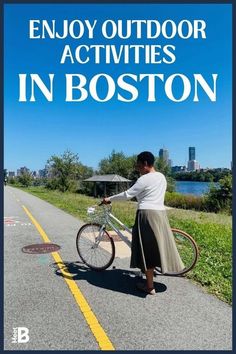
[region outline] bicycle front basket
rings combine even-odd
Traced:
[[[92,206],[87,209],[87,213],[89,221],[89,222],[93,223],[104,224],[106,219],[106,214],[104,208],[96,206]]]

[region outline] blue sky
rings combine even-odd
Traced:
[[[204,5],[184,4],[107,5],[83,4],[52,5],[38,4],[6,4],[5,8],[4,41],[4,112],[5,168],[11,171],[23,166],[36,170],[43,168],[48,158],[54,154],[61,154],[68,149],[78,154],[82,163],[96,168],[101,159],[108,156],[112,150],[122,151],[127,155],[136,154],[147,149],[157,155],[160,148],[167,148],[174,165],[182,165],[187,163],[189,146],[196,146],[196,157],[202,167],[229,167],[232,160],[232,92],[231,5],[213,4]],[[156,92],[157,102],[147,102],[147,89],[145,83],[139,85],[139,96],[136,101],[128,103],[117,101],[116,96],[106,103],[97,102],[90,97],[82,102],[65,102],[65,73],[82,73],[89,80],[97,73],[106,73],[115,79],[120,75],[126,73],[162,73],[167,77],[172,74],[181,73],[185,75],[191,80],[194,73],[200,73],[209,81],[212,73],[218,73],[217,90],[217,101],[212,103],[203,91],[199,92],[199,103],[193,102],[193,92],[186,101],[179,103],[172,102],[165,95],[160,84]],[[125,44],[175,45],[176,61],[172,64],[132,64],[96,64],[92,62],[87,64],[71,63],[60,64],[63,48],[67,44],[74,48],[81,44],[113,44],[117,46]],[[113,41],[102,38],[98,30],[103,22],[108,19],[116,20],[153,19],[162,22],[170,18],[177,23],[183,19],[201,19],[207,21],[206,39],[192,39],[184,40],[177,37],[170,39],[160,38],[149,40],[145,38],[137,39],[134,34],[129,40],[122,40],[116,37]],[[59,27],[64,19],[98,20],[94,39],[89,39],[85,36],[79,40],[68,38],[63,40],[29,39],[28,28],[30,19],[49,20],[55,19]],[[36,92],[37,102],[19,102],[19,73],[38,73],[45,81],[49,73],[55,73],[54,101],[49,103],[41,93]],[[177,84],[176,90],[182,90]]]

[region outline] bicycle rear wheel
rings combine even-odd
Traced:
[[[89,223],[82,226],[78,232],[76,240],[76,245],[78,253],[83,262],[92,269],[98,271],[107,269],[112,263],[114,259],[115,255],[115,247],[114,242],[112,238],[108,233],[101,225],[93,223]]]
[[[198,249],[196,242],[194,240],[190,235],[183,231],[178,229],[172,229],[172,231],[178,251],[183,262],[185,266],[185,267],[182,271],[178,272],[168,272],[164,274],[167,275],[182,275],[190,271],[195,265],[198,259],[199,252]],[[161,268],[157,267],[154,269],[158,272],[156,273],[161,273]]]

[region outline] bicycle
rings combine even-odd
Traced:
[[[97,271],[105,270],[111,265],[115,257],[115,244],[113,238],[109,233],[107,229],[107,226],[114,230],[119,237],[131,248],[131,242],[114,223],[115,223],[132,235],[132,230],[130,229],[111,213],[112,208],[111,205],[105,205],[101,203],[101,204],[93,206],[87,209],[87,211],[90,217],[90,222],[85,224],[79,229],[76,240],[76,245],[78,253],[82,261],[90,268]],[[182,275],[190,271],[195,265],[198,259],[199,253],[197,244],[191,236],[182,230],[171,228],[181,258],[185,266],[183,270],[179,272],[170,272],[164,274],[166,275]],[[155,269],[157,273],[161,273],[161,269],[157,267]]]

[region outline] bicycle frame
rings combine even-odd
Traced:
[[[110,212],[109,211],[106,215],[106,222],[102,225],[101,230],[98,237],[98,242],[103,229],[105,229],[106,225],[109,225],[117,234],[130,248],[131,246],[131,242],[128,238],[128,237],[123,234],[114,224],[112,221],[116,222],[118,224],[123,228],[130,234],[132,234],[132,230],[130,229],[123,223]]]

